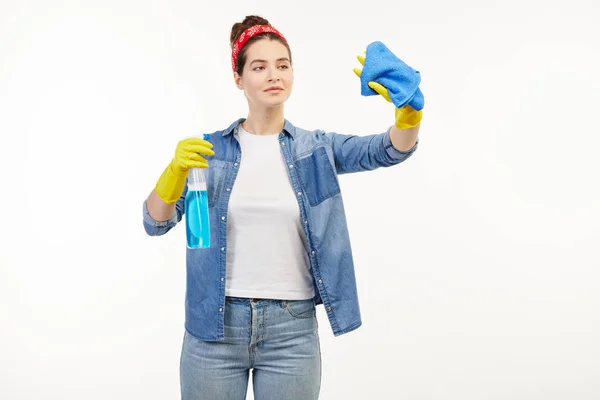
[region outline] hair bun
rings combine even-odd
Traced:
[[[269,21],[266,19],[256,15],[247,15],[242,22],[235,23],[232,28],[230,38],[230,46],[233,46],[238,37],[242,34],[243,31],[255,25],[270,25]]]

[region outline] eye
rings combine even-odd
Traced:
[[[288,69],[290,67],[287,65],[280,65],[280,68]]]
[[[256,70],[264,69],[264,67],[262,66],[257,67],[253,68],[253,71],[258,71]]]

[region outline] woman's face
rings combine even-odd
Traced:
[[[261,39],[249,45],[246,51],[246,63],[241,77],[235,72],[235,81],[238,88],[244,90],[247,99],[253,106],[270,108],[282,105],[290,97],[293,84],[293,70],[291,65],[287,48],[279,41],[275,40]]]

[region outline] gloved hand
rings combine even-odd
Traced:
[[[208,168],[208,161],[200,155],[211,156],[215,153],[211,150],[213,145],[206,140],[198,138],[188,138],[180,141],[177,145],[174,157],[170,163],[165,169],[156,184],[155,190],[159,197],[168,204],[175,203],[179,198],[183,192],[188,171],[191,168]]]
[[[416,126],[421,122],[423,113],[422,110],[416,111],[408,104],[399,108],[395,108],[395,126],[399,129],[408,129]],[[391,103],[392,102],[387,89],[382,85],[376,82],[371,81],[367,85]],[[358,54],[357,59],[364,67],[365,57]],[[362,71],[358,68],[354,68],[355,74],[360,78]]]

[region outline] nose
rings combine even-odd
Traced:
[[[268,81],[271,82],[275,82],[280,80],[279,76],[278,78],[278,73],[276,70],[270,69],[270,72],[268,77]]]

